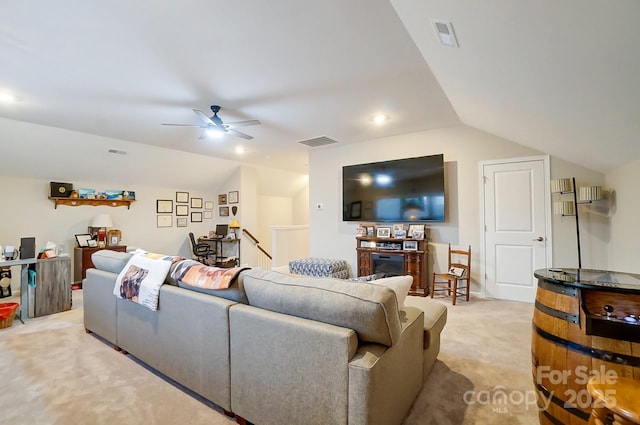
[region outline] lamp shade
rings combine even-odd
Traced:
[[[565,193],[572,192],[573,188],[572,179],[566,178],[556,180],[551,180],[551,191],[554,193]]]
[[[575,207],[573,201],[555,201],[553,207],[554,205],[554,214],[558,215],[567,216],[571,216],[575,215]]]
[[[579,189],[580,199],[584,201],[596,201],[602,198],[601,190],[601,186],[588,186],[586,187],[580,187]]]
[[[235,229],[240,228],[240,225],[237,219],[233,219],[229,225],[230,228],[234,228]]]
[[[100,214],[94,218],[91,227],[100,228],[106,228],[113,227],[113,222],[111,216],[108,214]]]

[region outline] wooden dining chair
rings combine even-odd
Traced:
[[[436,273],[434,272],[430,290],[431,299],[436,292],[443,293],[452,298],[452,305],[455,305],[458,296],[465,296],[467,303],[469,300],[471,265],[471,245],[468,250],[452,249],[449,243],[448,250],[448,267],[446,273]]]

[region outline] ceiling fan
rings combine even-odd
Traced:
[[[260,120],[250,120],[224,123],[220,117],[216,114],[220,111],[221,107],[217,105],[212,105],[211,108],[214,116],[209,117],[204,113],[197,109],[193,109],[193,110],[203,123],[201,124],[180,124],[162,123],[162,125],[194,127],[205,129],[205,132],[198,139],[204,139],[209,136],[217,134],[219,135],[230,132],[236,136],[249,140],[253,139],[253,136],[251,136],[236,130],[235,128],[261,124]]]

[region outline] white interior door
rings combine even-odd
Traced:
[[[536,269],[545,268],[550,264],[550,211],[547,203],[550,198],[548,157],[515,159],[482,164],[484,188],[485,252],[485,295],[489,297],[519,301],[534,302],[538,283],[533,274]]]

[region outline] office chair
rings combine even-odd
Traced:
[[[215,263],[215,252],[208,243],[203,242],[197,243],[193,233],[189,231],[189,236],[191,243],[192,247],[193,259],[201,262],[204,264],[210,265],[209,261],[210,257],[213,257]]]

